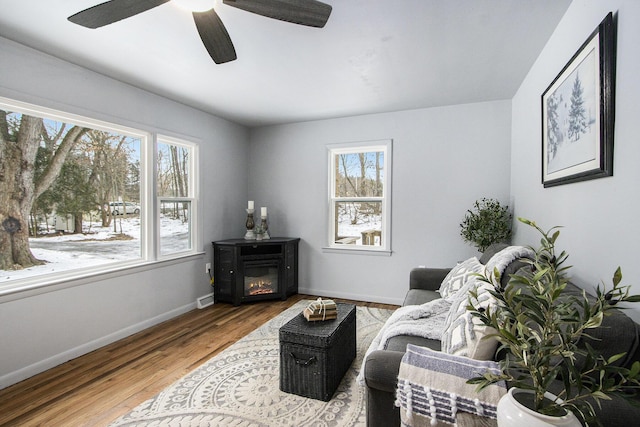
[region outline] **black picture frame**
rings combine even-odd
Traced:
[[[565,184],[599,178],[613,175],[613,157],[615,110],[616,23],[613,14],[609,13],[542,94],[542,182],[545,188]]]

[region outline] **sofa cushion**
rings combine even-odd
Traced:
[[[427,290],[421,289],[412,289],[407,292],[402,306],[419,305],[441,298],[440,294],[436,291]]]
[[[367,357],[367,361],[363,368],[365,373],[366,385],[368,389],[376,389],[385,391],[394,394],[397,386],[397,377],[400,364],[406,350],[399,351],[377,350],[370,353]],[[389,409],[394,406],[392,401]]]
[[[410,270],[409,287],[411,289],[424,289],[433,291],[437,291],[439,289],[442,282],[451,269],[452,268],[435,268],[417,267]]]
[[[470,278],[474,277],[474,274],[479,273],[483,270],[483,266],[476,257],[472,257],[458,264],[450,271],[442,282],[439,291],[442,298],[449,299],[454,298],[458,291],[463,288]]]
[[[505,243],[495,243],[491,245],[483,252],[483,253],[479,260],[480,264],[486,265],[489,260],[495,255],[499,252],[508,247],[509,245]]]
[[[452,302],[451,308],[445,321],[445,326],[442,338],[442,351],[447,353],[479,360],[491,360],[494,356],[498,343],[496,337],[486,337],[497,331],[488,327],[466,309],[470,302],[476,309],[485,308],[497,305],[497,301],[489,292],[494,286],[473,278],[458,294]],[[477,293],[477,299],[472,297],[470,293],[474,288]]]
[[[386,350],[396,351],[400,351],[405,352],[408,344],[411,344],[432,349],[432,350],[439,351],[441,350],[441,341],[415,336],[403,335],[395,336],[389,339],[386,346]]]

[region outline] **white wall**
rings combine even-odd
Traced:
[[[0,95],[19,100],[132,127],[200,140],[201,169],[203,173],[201,198],[204,215],[203,242],[205,254],[178,261],[157,264],[149,268],[137,268],[124,275],[105,275],[85,284],[69,283],[53,287],[50,292],[40,294],[24,293],[0,300],[0,389],[13,383],[79,355],[195,307],[196,298],[211,292],[204,266],[211,258],[210,241],[238,236],[243,232],[242,212],[247,199],[247,175],[244,168],[247,162],[248,132],[245,128],[78,67],[7,40],[0,37]]]
[[[640,150],[634,126],[640,116],[637,45],[640,41],[640,3],[635,0],[575,0],[513,100],[464,105],[266,127],[253,130],[248,138],[244,128],[88,71],[0,38],[0,95],[122,124],[202,139],[201,152],[203,172],[204,246],[207,255],[122,276],[109,276],[91,283],[0,304],[0,388],[151,324],[193,307],[194,299],[210,290],[201,265],[210,259],[209,241],[242,235],[243,213],[248,198],[256,201],[256,206],[268,206],[271,235],[301,237],[300,264],[300,292],[399,304],[407,290],[409,269],[417,265],[448,266],[477,252],[459,238],[459,223],[475,199],[492,196],[515,207],[516,214],[533,219],[545,227],[564,224],[560,244],[570,252],[575,281],[586,286],[609,280],[615,268],[621,264],[626,282],[635,283],[634,291],[640,293],[640,283],[634,280],[635,245],[640,229],[636,214],[640,207],[637,185],[640,181]],[[544,189],[540,182],[540,95],[610,9],[619,13],[614,177]],[[326,231],[326,144],[383,139],[394,139],[393,168],[392,257],[323,253]],[[518,226],[515,242],[533,245],[538,241],[530,231]]]
[[[409,269],[419,265],[438,267],[452,266],[455,262],[477,254],[476,250],[463,242],[459,234],[459,224],[475,200],[484,197],[493,197],[509,203],[510,124],[510,101],[498,101],[301,123],[260,128],[252,131],[249,159],[249,197],[256,200],[256,206],[268,206],[271,236],[302,237],[300,252],[300,291],[323,296],[352,298],[360,300],[401,303],[408,288]],[[327,144],[393,138],[392,256],[373,256],[349,254],[324,253],[321,247],[326,246],[327,190]]]
[[[633,292],[640,293],[640,284],[635,273],[638,263],[638,255],[635,248],[640,236],[640,222],[637,215],[640,208],[639,186],[640,180],[640,145],[638,137],[638,119],[640,115],[640,83],[638,79],[640,34],[640,3],[636,0],[574,0],[554,33],[512,101],[513,110],[512,123],[513,127],[511,185],[517,215],[533,219],[545,229],[558,224],[563,226],[559,243],[570,255],[573,278],[578,285],[590,289],[603,281],[609,285],[616,266],[622,266],[623,282],[633,285]],[[618,22],[614,176],[544,189],[541,183],[541,117],[540,96],[581,45],[610,11],[618,14]],[[517,242],[537,245],[538,239],[526,226],[520,226],[516,235]],[[640,318],[640,313],[635,309],[630,314],[637,322]]]

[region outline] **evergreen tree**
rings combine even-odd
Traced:
[[[586,111],[585,111],[583,95],[583,90],[578,73],[576,73],[576,78],[573,85],[569,115],[568,137],[574,141],[577,141],[580,137],[586,131],[587,127]]]
[[[52,191],[55,195],[56,199],[56,213],[63,216],[70,215],[74,216],[74,223],[75,233],[82,233],[82,226],[83,214],[92,210],[96,207],[95,192],[89,181],[89,174],[90,170],[87,162],[88,158],[81,153],[69,156],[63,166],[60,174],[52,187]]]
[[[555,156],[559,145],[562,140],[562,134],[560,130],[558,108],[560,101],[562,100],[557,98],[556,94],[553,94],[547,101],[547,128],[548,144],[547,151],[548,161],[552,160]]]

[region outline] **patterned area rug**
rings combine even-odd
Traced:
[[[282,392],[279,388],[279,350],[278,331],[281,326],[303,310],[310,301],[301,301],[246,336],[159,394],[112,423],[110,427],[133,426],[228,427],[277,427],[305,426],[332,427],[365,426],[365,390],[355,382],[365,353],[369,345],[392,311],[381,309],[358,307],[356,312],[357,342],[357,355],[330,402],[325,402]]]

